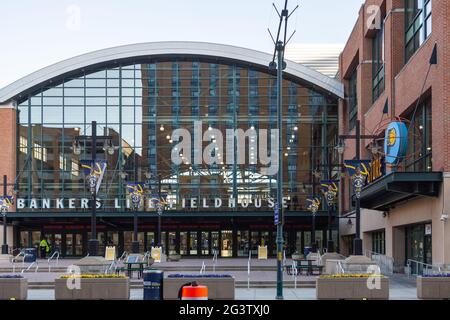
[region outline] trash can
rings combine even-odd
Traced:
[[[157,270],[145,270],[143,273],[143,289],[144,291],[143,296],[144,300],[163,300],[163,277],[164,275],[163,271]]]
[[[308,255],[308,254],[312,252],[312,248],[310,247],[304,247],[304,253],[305,259]]]
[[[36,261],[37,257],[37,252],[36,248],[26,248],[24,251],[25,255],[24,256],[24,262],[27,263],[32,263]]]

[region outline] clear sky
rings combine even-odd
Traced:
[[[273,45],[267,31],[268,26],[275,30],[278,19],[272,5],[272,1],[280,8],[284,0],[110,0],[0,0],[0,88],[30,73],[48,65],[77,55],[99,49],[132,43],[175,40],[212,42],[235,45],[267,52],[273,51]],[[290,9],[299,4],[301,8],[291,17],[290,30],[298,30],[291,43],[345,43],[353,27],[363,0],[289,0]]]

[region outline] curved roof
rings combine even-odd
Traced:
[[[210,43],[196,42],[153,42],[121,46],[100,50],[74,57],[46,67],[16,81],[0,90],[0,103],[17,99],[38,87],[50,83],[55,79],[60,78],[65,75],[72,74],[93,66],[101,66],[137,58],[172,56],[193,56],[223,60],[230,60],[248,63],[265,69],[272,60],[272,55],[257,51],[234,46]],[[342,83],[304,66],[291,61],[287,61],[287,67],[285,71],[285,75],[299,79],[316,86],[340,98],[344,96]]]

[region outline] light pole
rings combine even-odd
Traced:
[[[315,222],[316,215],[321,203],[319,198],[315,196],[314,196],[307,198],[307,210],[309,210],[312,214],[312,233],[311,237],[312,247],[312,252],[315,253],[317,252],[317,247],[316,243],[315,234],[316,229]]]
[[[97,192],[98,178],[96,174],[97,164],[97,160],[96,156],[97,150],[97,139],[104,140],[105,142],[104,150],[110,155],[114,155],[114,147],[112,143],[111,137],[107,136],[97,136],[97,122],[92,120],[91,126],[92,132],[91,137],[83,136],[75,137],[73,148],[74,155],[81,155],[81,147],[79,141],[82,140],[91,140],[91,166],[90,173],[87,177],[87,181],[92,198],[91,203],[91,239],[88,240],[88,252],[89,256],[97,256],[98,252],[99,242],[97,238],[96,221],[97,197]]]
[[[283,71],[286,67],[286,63],[284,60],[285,47],[293,35],[287,40],[287,33],[288,19],[296,10],[298,7],[297,5],[289,15],[288,0],[285,0],[284,7],[280,14],[275,5],[273,5],[279,17],[279,22],[276,40],[269,31],[275,46],[273,58],[269,65],[269,70],[273,71],[277,71],[277,126],[279,133],[279,138],[277,187],[278,220],[277,227],[276,248],[277,246],[277,285],[276,300],[283,300],[283,226],[284,222],[283,205],[283,170],[282,166],[283,160],[282,156],[283,152],[282,115],[282,91]]]
[[[365,177],[361,174],[360,169],[361,156],[360,154],[361,140],[368,139],[375,139],[378,137],[374,135],[361,135],[360,120],[356,120],[355,135],[342,135],[338,137],[341,139],[351,139],[355,140],[356,144],[356,156],[354,161],[357,163],[356,168],[356,174],[352,178],[352,182],[354,190],[355,198],[355,211],[356,221],[355,230],[356,232],[354,242],[353,240],[354,255],[363,255],[363,250],[362,241],[360,231],[360,214],[361,216],[360,207],[360,194],[361,190],[364,185],[365,181]]]
[[[1,213],[3,217],[3,236],[2,255],[6,255],[8,254],[7,233],[7,218],[8,206],[6,202],[7,200],[8,202],[7,195],[7,175],[3,175],[3,198],[1,208]]]

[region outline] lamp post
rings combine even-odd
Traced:
[[[6,255],[8,254],[7,233],[7,218],[8,206],[6,202],[7,200],[7,175],[4,175],[3,180],[3,199],[1,207],[1,213],[3,217],[3,236],[2,255]]]
[[[313,196],[307,199],[307,210],[309,210],[312,214],[312,233],[311,237],[312,247],[312,252],[317,252],[317,248],[315,236],[316,227],[315,220],[318,209],[319,211],[320,203],[320,199],[315,196]]]
[[[356,169],[357,174],[353,176],[352,182],[355,194],[355,213],[356,219],[355,230],[356,232],[354,242],[353,240],[354,255],[363,255],[363,250],[362,241],[360,231],[360,217],[361,213],[360,206],[360,194],[361,190],[364,185],[365,180],[360,170],[358,165]],[[361,161],[360,149],[361,145],[361,140],[368,139],[374,139],[378,137],[374,135],[361,135],[360,119],[356,120],[355,135],[342,135],[338,137],[341,139],[352,139],[356,141],[356,154],[355,161]]]
[[[105,142],[104,150],[110,155],[114,154],[114,147],[111,140],[111,137],[107,136],[97,136],[97,122],[93,120],[91,124],[92,132],[91,137],[84,136],[80,136],[76,137],[73,146],[73,151],[75,155],[80,155],[81,151],[80,140],[91,140],[91,168],[90,173],[87,177],[87,182],[91,195],[91,239],[88,240],[88,254],[91,256],[97,256],[98,252],[99,242],[97,238],[96,212],[97,206],[97,190],[98,178],[95,172],[96,168],[96,164],[97,158],[96,159],[97,149],[97,140],[104,140]]]

